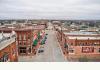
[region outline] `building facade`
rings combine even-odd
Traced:
[[[16,33],[16,45],[18,48],[18,54],[21,55],[32,55],[36,54],[37,49],[39,48],[39,44],[40,40],[42,38],[43,34],[41,33],[45,30],[45,26],[43,25],[34,25],[30,24],[29,25],[27,24],[28,25],[24,24],[19,25],[21,24],[17,24],[13,26],[7,26],[0,28],[0,32],[4,31],[2,32],[7,33],[8,33],[12,31],[13,29]],[[41,36],[41,38],[39,37]]]
[[[69,59],[73,58],[77,59],[78,58],[84,57],[92,59],[90,58],[92,58],[96,59],[94,58],[100,59],[100,34],[96,31],[91,32],[93,31],[64,31],[60,29],[59,30],[58,28],[56,33],[58,41],[61,46],[63,52]]]
[[[14,62],[18,61],[18,54],[16,44],[15,38],[16,40],[16,35],[12,33],[0,33],[0,62]]]

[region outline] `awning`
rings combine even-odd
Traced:
[[[40,39],[40,32],[38,32],[38,39]]]
[[[38,42],[38,40],[36,38],[33,42],[33,46],[36,46]]]
[[[45,44],[45,40],[42,40],[41,43],[41,45]]]

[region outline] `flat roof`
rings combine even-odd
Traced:
[[[45,26],[43,25],[34,25],[30,26],[18,27],[17,26],[9,27],[10,26],[3,28],[1,26],[0,30],[3,31],[8,31],[12,30],[12,29],[16,31],[17,29],[17,31],[24,30],[22,31],[29,30],[33,30],[31,29],[36,30],[40,30],[45,29]]]
[[[68,28],[66,28],[62,27],[62,30],[68,30]],[[60,30],[61,30],[61,27],[57,26],[55,27]]]
[[[15,38],[16,36],[14,31],[10,33],[0,33],[0,50],[1,50],[6,47],[10,44],[15,41]]]
[[[0,33],[0,39],[1,41],[3,37],[9,37],[10,35],[10,33],[2,33],[4,34]]]
[[[82,40],[89,40],[87,39],[92,40],[100,40],[100,37],[84,37],[72,36],[68,36],[69,39],[73,39]]]
[[[95,32],[83,31],[71,31],[69,32],[64,32],[65,35],[100,35],[100,33]]]

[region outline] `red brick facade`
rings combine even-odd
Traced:
[[[14,42],[8,45],[8,46],[1,50],[0,51],[0,61],[3,62],[8,62],[6,61],[14,62],[18,61],[18,54],[16,46],[16,42]]]
[[[100,56],[100,39],[96,40],[97,39],[89,40],[91,39],[83,40],[73,39],[69,39],[69,36],[70,36],[74,37],[75,35],[67,35],[62,32],[59,30],[58,29],[56,33],[59,44],[60,43],[63,53],[68,57],[73,58],[77,58],[84,57],[84,56],[88,58],[99,58]],[[87,36],[94,37],[100,37],[100,35],[85,35],[85,36],[83,35],[78,35],[76,36],[83,37],[87,37]],[[66,45],[68,46],[65,46]]]
[[[24,26],[18,25],[16,24],[13,29],[16,33],[16,45],[18,48],[18,54],[21,55],[27,55],[36,54],[36,51],[39,46],[39,39],[37,45],[35,46],[33,46],[33,44],[34,40],[33,42],[35,35],[37,40],[38,39],[37,36],[38,38],[38,33],[45,29],[46,26],[44,24],[34,25],[30,24],[29,26],[28,24]],[[2,32],[2,31],[6,33],[8,33],[12,31],[12,28],[10,27],[11,28],[7,27],[3,27],[5,28],[0,28],[0,32]]]
[[[32,53],[32,37],[33,39],[32,35],[32,31],[30,30],[19,30],[17,31],[16,29],[17,39],[16,37],[16,42],[18,49],[18,51],[19,55],[23,54],[21,55],[26,54]]]

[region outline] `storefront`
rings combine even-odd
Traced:
[[[19,54],[26,54],[27,52],[26,47],[19,47]]]
[[[10,61],[9,54],[5,52],[1,58],[0,57],[0,62],[6,62]]]

